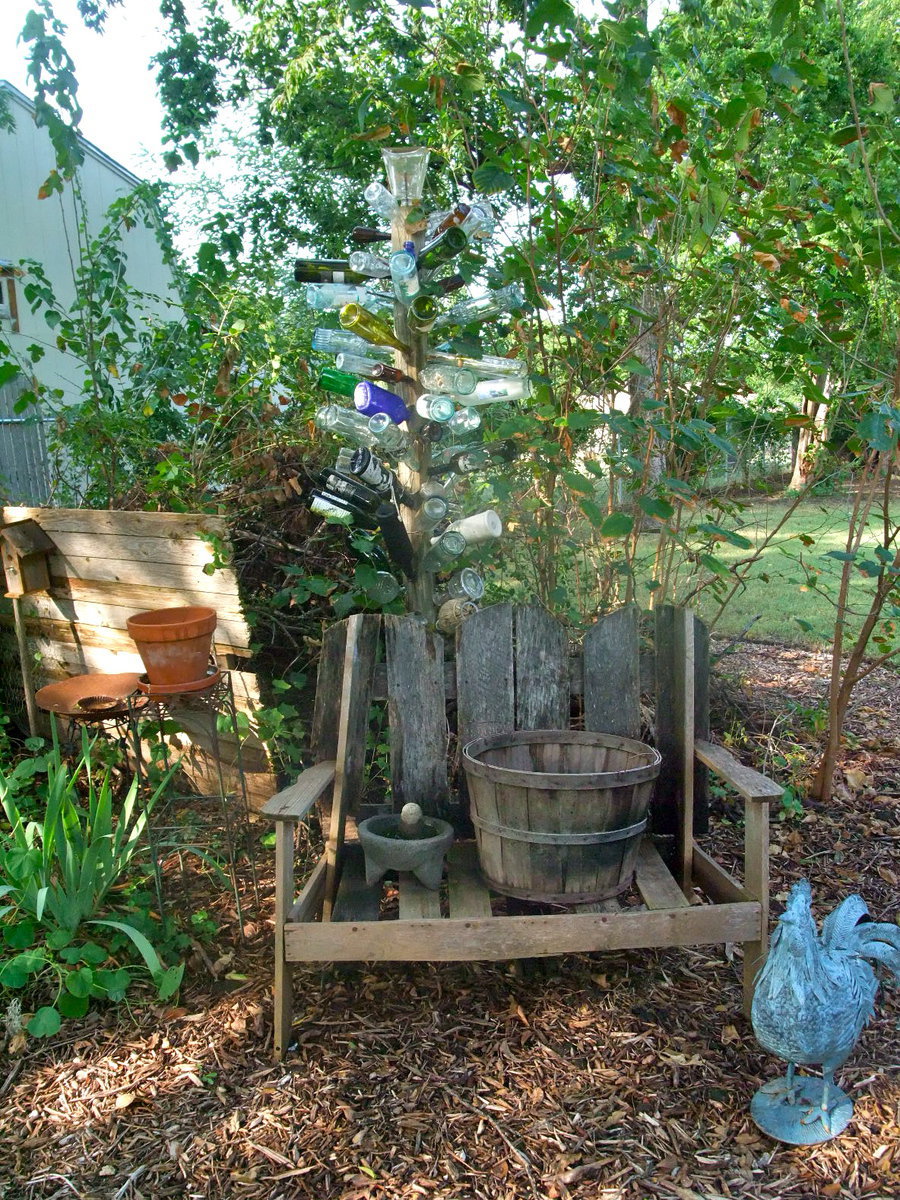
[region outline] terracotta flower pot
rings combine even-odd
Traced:
[[[127,619],[128,632],[136,644],[151,684],[158,686],[187,684],[203,678],[206,673],[217,617],[215,610],[201,605],[141,612]]]

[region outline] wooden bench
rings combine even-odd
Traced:
[[[744,1006],[749,1006],[754,978],[765,957],[768,919],[768,806],[783,790],[694,731],[708,734],[707,639],[703,625],[689,611],[666,607],[657,612],[653,664],[657,705],[656,744],[664,759],[652,811],[656,837],[645,837],[637,864],[635,901],[613,912],[607,904],[551,912],[535,910],[490,892],[480,876],[474,842],[459,840],[449,854],[445,884],[439,893],[426,890],[411,875],[367,887],[354,823],[362,797],[372,701],[387,702],[393,807],[413,800],[435,815],[452,815],[459,748],[472,740],[518,729],[567,729],[573,710],[580,727],[634,738],[640,734],[639,613],[631,606],[598,619],[573,655],[564,629],[542,609],[504,604],[483,609],[460,627],[454,659],[445,659],[444,641],[414,616],[355,615],[327,630],[320,661],[312,737],[318,761],[262,809],[276,821],[275,1054],[281,1058],[290,1040],[292,1019],[291,964],[300,962],[501,960],[578,952],[723,943],[744,944]],[[745,802],[744,882],[737,880],[697,844],[694,834],[694,794],[703,794],[709,770],[738,792]],[[327,847],[299,893],[294,890],[294,831],[317,804],[330,804]],[[664,845],[668,866],[656,846]]]

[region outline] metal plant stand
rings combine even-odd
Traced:
[[[142,680],[141,691],[134,693],[130,710],[130,731],[139,776],[143,786],[147,787],[148,775],[141,740],[141,727],[148,722],[159,725],[163,735],[166,720],[176,723],[187,715],[200,718],[209,736],[209,744],[215,766],[216,791],[208,794],[191,794],[190,803],[206,800],[218,801],[222,818],[222,827],[227,847],[231,882],[242,941],[244,917],[238,868],[239,856],[245,852],[249,865],[255,903],[259,906],[259,888],[250,809],[244,773],[237,712],[230,671],[216,670],[205,687],[190,691],[147,686]],[[160,825],[154,817],[147,825],[155,876],[157,898],[162,909],[160,854],[164,835],[182,832],[177,825]],[[220,720],[234,735],[236,784],[234,788],[228,788],[223,770],[220,737]],[[164,749],[163,768],[167,770],[170,764],[167,741],[161,736],[160,743]],[[169,804],[179,798],[172,796]]]

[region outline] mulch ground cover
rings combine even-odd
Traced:
[[[900,989],[887,984],[879,994],[876,1016],[837,1078],[856,1105],[847,1133],[819,1147],[794,1149],[770,1141],[750,1122],[749,1102],[760,1083],[783,1072],[783,1064],[761,1052],[740,1010],[739,965],[718,948],[585,955],[514,965],[394,965],[296,970],[297,1042],[282,1065],[271,1060],[270,999],[271,877],[263,871],[263,908],[248,921],[245,942],[225,936],[193,953],[178,1007],[113,1010],[81,1023],[70,1022],[50,1043],[35,1042],[0,1068],[0,1194],[12,1200],[245,1197],[252,1200],[315,1196],[316,1200],[579,1198],[599,1200],[900,1196]],[[896,676],[879,671],[865,685],[849,721],[850,740],[837,800],[773,825],[773,908],[777,912],[795,878],[809,877],[819,918],[850,891],[860,890],[877,919],[896,919],[900,870],[900,709]],[[828,665],[820,653],[769,646],[743,646],[720,663],[720,672],[741,679],[740,692],[730,686],[727,732],[747,760],[764,769],[790,769],[799,791],[816,743],[815,700]],[[731,801],[717,798],[712,848],[730,868],[737,860],[740,838]],[[230,915],[227,893],[196,898],[224,923]]]

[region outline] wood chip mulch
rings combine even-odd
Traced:
[[[264,871],[262,912],[247,926],[248,942],[220,943],[192,956],[179,1007],[114,1010],[67,1026],[50,1042],[31,1041],[22,1056],[0,1062],[0,1195],[7,1200],[154,1200],[158,1197],[347,1200],[411,1200],[418,1197],[485,1200],[713,1200],[900,1196],[900,988],[887,983],[878,996],[876,1016],[838,1077],[856,1103],[847,1133],[816,1148],[788,1148],[760,1135],[748,1116],[751,1095],[784,1066],[760,1051],[740,1010],[739,966],[718,947],[574,956],[512,965],[399,965],[296,969],[297,1041],[283,1065],[271,1062],[270,996],[271,879]],[[773,908],[800,875],[810,877],[819,918],[850,891],[860,889],[877,919],[897,918],[900,859],[899,729],[896,675],[850,717],[854,733],[839,802],[773,826]],[[769,647],[744,647],[728,661],[728,672],[744,674],[747,711],[766,693],[766,712],[777,715],[814,656],[802,651],[780,666]],[[723,806],[710,844],[730,866],[740,837]],[[760,725],[759,746],[768,754],[772,739]]]

